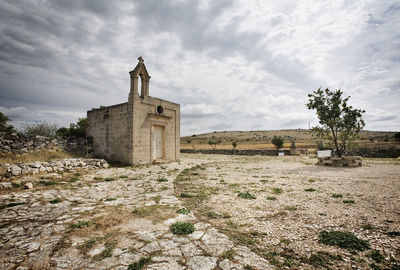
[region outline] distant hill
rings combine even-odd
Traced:
[[[211,140],[219,142],[216,148],[224,149],[228,149],[232,148],[232,142],[236,142],[238,146],[237,149],[273,149],[271,141],[274,136],[280,136],[285,140],[284,148],[289,148],[292,141],[295,140],[297,146],[307,148],[316,148],[316,144],[319,140],[307,129],[287,129],[285,130],[269,130],[247,131],[227,131],[207,133],[181,137],[181,149],[190,149],[194,147],[197,149],[212,148],[207,144],[209,140]],[[400,145],[400,142],[394,140],[394,134],[397,132],[373,131],[364,130],[361,134],[361,139],[356,142],[361,146],[366,147],[392,145]]]

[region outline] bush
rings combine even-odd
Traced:
[[[133,263],[128,266],[128,270],[139,270],[143,268],[145,266],[151,261],[151,257],[141,257],[138,262]]]
[[[284,141],[281,137],[278,137],[274,136],[274,138],[272,139],[272,143],[276,148],[278,152],[279,150],[279,149],[283,147]]]
[[[174,234],[181,235],[185,235],[193,233],[195,230],[194,226],[192,223],[186,222],[177,222],[171,225],[171,230]]]
[[[7,125],[7,122],[11,120],[1,112],[0,113],[0,132],[4,132],[9,133],[15,132],[15,130],[13,126],[11,125]]]
[[[327,245],[336,246],[350,250],[355,250],[362,251],[370,248],[368,241],[359,238],[353,234],[349,232],[337,231],[321,231],[318,237],[319,238],[319,242]]]
[[[66,127],[59,128],[56,132],[57,136],[68,137],[72,136],[79,137],[85,137],[86,135],[87,122],[87,118],[79,118],[78,122],[70,127],[71,128],[64,128]]]
[[[246,199],[256,199],[256,196],[246,191],[247,192],[242,192],[238,194],[238,197]]]
[[[25,135],[32,136],[34,136],[55,137],[56,135],[57,130],[57,126],[58,125],[45,122],[41,122],[43,123],[32,124],[30,125],[26,124],[23,128],[23,132]]]

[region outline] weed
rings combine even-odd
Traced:
[[[151,259],[151,257],[141,257],[139,260],[139,261],[133,263],[128,266],[128,270],[140,270],[148,264],[150,263]]]
[[[387,233],[389,236],[393,237],[400,236],[400,232],[398,231],[391,231]]]
[[[360,226],[362,227],[361,228],[365,230],[372,230],[370,231],[377,229],[375,227],[370,224],[364,224]]]
[[[336,256],[331,254],[327,252],[320,252],[320,251],[314,254],[313,254],[308,258],[307,263],[313,266],[318,267],[323,267],[329,269],[331,269],[327,266],[332,265],[332,260],[341,261],[343,260],[341,256]]]
[[[314,179],[312,178],[308,180],[308,182],[313,183],[317,180]]]
[[[39,183],[44,186],[51,186],[59,184],[58,183],[54,181],[40,181]]]
[[[207,217],[212,218],[210,219],[215,219],[220,217],[221,216],[217,213],[212,211],[208,211],[210,212],[207,212]]]
[[[102,180],[104,178],[100,177],[95,177],[92,179],[97,180]]]
[[[186,215],[190,213],[190,210],[189,210],[185,208],[181,208],[177,210],[176,213],[181,214],[182,214]]]
[[[193,233],[195,230],[194,226],[192,223],[186,222],[177,222],[171,225],[171,230],[174,234],[181,235],[185,235]]]
[[[252,194],[247,191],[246,192],[242,192],[237,195],[238,197],[246,199],[256,199],[256,196]]]
[[[297,207],[295,206],[286,206],[285,205],[284,210],[293,211],[297,210]]]
[[[128,178],[128,176],[126,175],[122,175],[117,178]]]
[[[164,177],[161,177],[156,180],[158,182],[168,182],[168,179]]]
[[[232,260],[234,256],[235,254],[236,256],[236,251],[232,249],[230,249],[226,250],[222,255],[222,258],[225,259],[227,259]]]
[[[359,238],[350,232],[336,231],[323,231],[319,233],[319,242],[328,245],[336,246],[350,250],[357,250],[362,251],[366,249],[369,249],[370,246],[367,240],[359,239]]]
[[[269,200],[273,201],[277,200],[277,197],[273,196],[267,196],[266,199]]]
[[[59,198],[56,198],[50,201],[51,204],[57,204],[61,202],[63,200]]]
[[[384,260],[384,256],[377,250],[372,250],[368,255],[374,262],[379,263],[383,262]]]
[[[356,202],[353,200],[343,200],[343,203],[348,204],[353,204]]]
[[[186,193],[181,193],[180,196],[182,198],[189,198],[193,197],[193,195]]]
[[[106,198],[105,201],[108,202],[117,200],[117,198]]]
[[[280,238],[280,243],[287,245],[289,245],[291,242],[291,240],[286,238]]]
[[[245,265],[244,268],[244,270],[253,270],[254,268],[253,267],[249,265]]]
[[[79,180],[80,180],[79,176],[75,175],[73,176],[71,176],[68,181],[71,182],[75,182]]]
[[[308,189],[304,189],[304,191],[309,192],[313,192],[317,190],[313,188],[306,188]]]
[[[111,177],[108,177],[103,180],[107,182],[115,181],[115,178]]]
[[[268,180],[264,179],[260,180],[261,183],[268,183]]]
[[[71,230],[78,229],[91,226],[95,224],[95,222],[89,221],[77,221],[76,223],[68,225]]]
[[[283,193],[283,189],[279,188],[273,188],[272,191],[273,194],[282,194]]]
[[[331,197],[336,198],[341,198],[344,196],[341,194],[335,193],[331,195],[333,196]]]

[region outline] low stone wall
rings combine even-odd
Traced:
[[[340,167],[355,167],[362,166],[362,158],[359,156],[347,156],[343,157],[318,157],[318,161],[317,165],[325,166]]]
[[[40,136],[27,136],[21,133],[0,133],[0,153],[6,154],[9,153],[20,154],[29,153],[33,152],[46,150],[51,151],[59,151],[61,150],[69,152],[83,155],[92,152],[92,148],[91,144],[86,142],[85,138],[74,137],[64,138],[60,137],[52,138]]]
[[[0,165],[0,181],[16,176],[20,176],[37,174],[43,172],[49,173],[50,172],[61,172],[66,170],[70,170],[80,168],[108,168],[109,164],[103,159],[65,159],[63,160],[47,162],[40,162],[20,163],[6,164]]]
[[[199,150],[185,149],[181,149],[180,152],[183,153],[196,153],[211,154],[215,154],[236,155],[258,155],[273,156],[277,156],[277,154],[276,150],[229,150],[225,149],[205,150]],[[285,155],[290,155],[290,150],[280,150],[280,152],[284,152]]]
[[[351,151],[347,154],[350,155],[359,156],[371,158],[395,158],[400,157],[400,146],[393,146],[389,147],[380,147],[362,148],[358,148]]]

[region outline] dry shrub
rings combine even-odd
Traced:
[[[0,164],[9,163],[20,163],[35,162],[37,161],[42,162],[46,162],[68,158],[72,158],[77,157],[63,151],[37,151],[37,152],[18,154],[12,153],[0,154]]]

